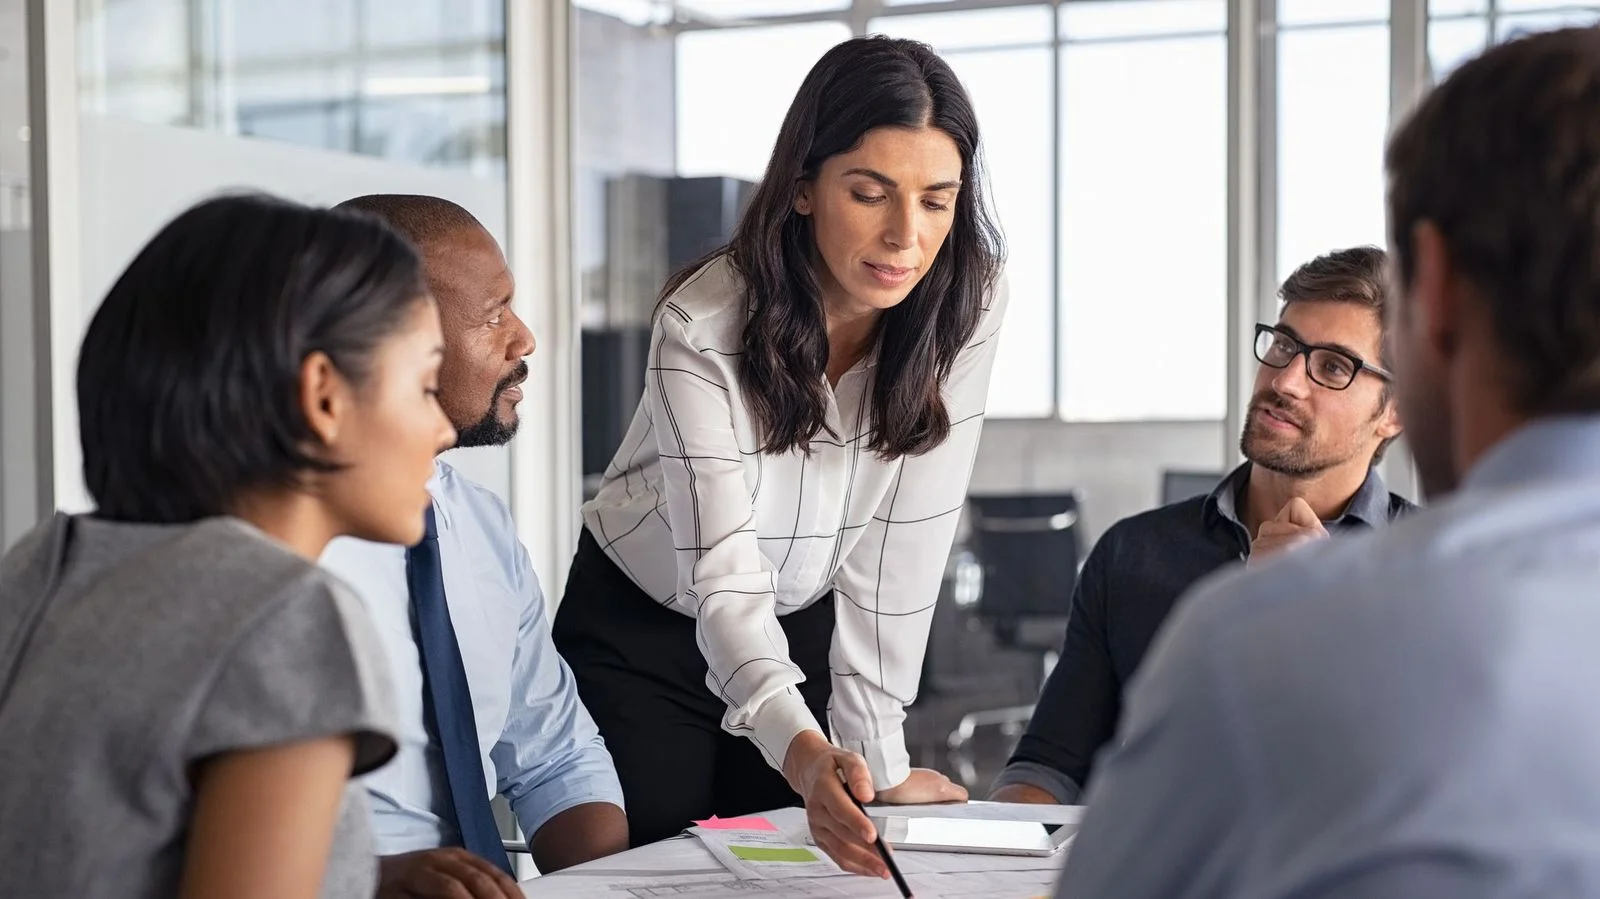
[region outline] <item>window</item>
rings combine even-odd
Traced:
[[[1227,0],[1026,0],[940,4],[934,0],[687,0],[672,7],[676,76],[673,173],[759,179],[782,117],[804,74],[821,54],[856,30],[928,41],[948,60],[971,94],[984,132],[991,201],[1008,242],[1011,303],[989,405],[994,417],[1059,417],[1071,421],[1218,420],[1227,412],[1228,121]],[[1277,153],[1265,195],[1275,208],[1270,270],[1279,278],[1314,256],[1350,245],[1385,243],[1383,154],[1389,123],[1389,0],[1277,0],[1273,58],[1277,108],[1265,114]],[[1450,66],[1488,40],[1488,0],[1431,0],[1436,12],[1433,48],[1435,66]],[[1532,0],[1497,0],[1505,23],[1552,12]],[[587,8],[616,7],[626,0],[578,0]],[[659,3],[652,24],[665,25],[672,15]]]
[[[1443,79],[1458,65],[1485,49],[1492,42],[1504,41],[1520,34],[1572,26],[1590,26],[1600,23],[1600,3],[1575,3],[1558,0],[1498,0],[1492,4],[1485,0],[1429,0],[1428,50],[1432,75],[1435,82]]]
[[[1464,18],[1437,19],[1430,21],[1428,28],[1428,43],[1429,63],[1432,77],[1435,82],[1444,78],[1459,65],[1482,51],[1488,44],[1488,21],[1482,15]]]
[[[869,22],[867,31],[926,42],[949,59],[950,54],[984,47],[1025,46],[1049,49],[1054,17],[1049,6],[1033,5],[991,9],[875,18]]]
[[[1496,41],[1508,40],[1522,34],[1539,31],[1553,30],[1568,27],[1588,27],[1600,22],[1600,6],[1591,6],[1587,8],[1563,8],[1553,11],[1513,15],[1508,13],[1522,5],[1531,5],[1508,2],[1501,5],[1502,14],[1496,19]]]
[[[942,53],[967,89],[980,123],[985,150],[990,204],[1006,237],[1008,258],[1005,275],[1009,292],[1009,306],[991,384],[987,411],[994,417],[1044,417],[1053,414],[1055,400],[1053,383],[1055,306],[1052,138],[1050,111],[1053,105],[1051,43],[1053,17],[1048,6],[1026,6],[995,10],[882,18],[871,21],[867,31],[927,41]]]
[[[1040,417],[1055,413],[1072,420],[1219,419],[1225,409],[1226,119],[1226,7],[1220,0],[1103,0],[1062,5],[1055,13],[1042,5],[873,19],[867,30],[928,41],[945,56],[970,92],[984,130],[994,205],[1008,240],[1010,305],[988,405],[994,417]],[[1159,378],[1149,359],[1187,355],[1190,370],[1182,379]],[[1146,357],[1128,353],[1132,328]],[[1153,251],[1164,258],[1158,274],[1146,262]],[[1060,83],[1052,85],[1055,52],[1060,52]]]
[[[504,0],[293,0],[272,4],[209,0],[78,0],[76,60],[79,97],[76,173],[81,201],[76,217],[82,250],[73,261],[78,289],[51,297],[51,315],[68,336],[87,324],[101,298],[150,236],[190,203],[244,186],[319,206],[378,191],[409,190],[448,198],[467,208],[503,243],[508,235],[507,218]],[[460,456],[465,470],[502,496],[510,496],[510,452],[497,450]],[[91,505],[80,480],[71,474],[56,481],[56,504],[69,510]],[[75,437],[52,446],[58,473],[81,471]],[[66,434],[77,428],[73,409],[55,409]]]
[[[848,10],[852,0],[677,0],[675,5],[680,14],[714,24],[739,24],[761,17],[797,15]]]
[[[600,14],[608,18],[634,26],[645,26],[658,22],[658,8],[654,0],[574,0],[573,5],[576,10],[583,10]],[[578,28],[580,39],[583,35],[582,16],[575,16],[580,22]]]
[[[1388,133],[1390,92],[1389,36],[1387,23],[1344,26],[1281,30],[1278,43],[1277,278],[1280,282],[1299,265],[1329,251],[1363,244],[1386,245],[1384,150]]]
[[[973,100],[983,132],[992,208],[1005,235],[1008,253],[1005,275],[1009,296],[1008,309],[991,383],[988,411],[994,417],[1039,417],[1052,415],[1055,398],[1050,376],[1054,363],[1055,292],[1054,287],[1051,133],[1049,116],[1051,69],[1050,50],[1044,47],[955,54],[949,59]]]
[[[1280,27],[1288,28],[1306,26],[1383,22],[1388,21],[1390,0],[1278,0],[1277,17]],[[1387,50],[1383,57],[1387,60]]]
[[[1226,38],[1222,31],[1187,36],[1110,39],[1064,44],[1061,78],[1059,293],[1061,415],[1071,420],[1221,419],[1226,407]],[[1131,7],[1131,3],[1083,3],[1082,11]]]
[[[80,2],[82,99],[86,108],[119,119],[221,132],[499,177],[504,173],[504,9],[501,0],[286,0],[275,5],[214,0],[129,0],[117,3]]]
[[[1122,40],[1139,37],[1161,37],[1179,34],[1223,32],[1226,27],[1227,12],[1225,4],[1207,0],[1115,0],[1066,4],[1061,9],[1061,37],[1070,41],[1087,41],[1099,39]]]
[[[680,34],[676,48],[677,169],[680,176],[719,175],[757,181],[761,176],[790,102],[810,68],[831,47],[851,37],[848,27],[841,23],[823,23],[695,31]]]
[[[1559,14],[1571,13],[1574,20],[1582,18],[1581,12],[1596,10],[1597,3],[1567,2],[1560,0],[1499,0],[1494,5],[1501,14],[1512,14],[1530,12],[1543,12]],[[1568,24],[1578,24],[1575,20]]]

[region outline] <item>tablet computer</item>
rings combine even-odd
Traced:
[[[1041,823],[1022,821],[971,820],[961,818],[913,817],[874,814],[869,816],[885,842],[897,849],[925,851],[1027,856],[1051,856],[1069,843],[1077,832],[1077,824]]]

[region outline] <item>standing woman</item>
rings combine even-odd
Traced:
[[[915,695],[932,614],[973,463],[1003,309],[995,288],[1004,250],[984,204],[977,123],[967,95],[946,63],[922,43],[865,37],[835,46],[812,68],[788,112],[764,177],[728,246],[670,279],[654,323],[644,399],[595,499],[591,503],[554,633],[618,766],[635,845],[668,836],[696,819],[803,803],[820,845],[851,871],[887,876],[870,844],[872,826],[844,794],[838,771],[861,801],[916,802],[964,799],[966,792],[935,771],[911,768],[902,730],[903,708]]]
[[[359,600],[315,563],[326,544],[340,534],[409,545],[421,539],[434,453],[455,437],[435,398],[441,351],[440,323],[410,245],[375,219],[256,197],[227,197],[202,203],[171,222],[135,258],[95,313],[82,345],[77,382],[85,479],[97,509],[86,515],[57,515],[25,535],[0,566],[0,896],[275,899],[372,896],[377,874],[363,789],[351,779],[386,762],[395,752],[392,692],[381,647]]]

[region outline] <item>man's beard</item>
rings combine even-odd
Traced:
[[[1253,398],[1240,439],[1240,452],[1254,465],[1292,478],[1309,478],[1338,464],[1336,460],[1314,458],[1313,453],[1315,426],[1308,416],[1300,413],[1270,391],[1264,391]],[[1276,411],[1288,418],[1301,429],[1297,439],[1285,446],[1267,446],[1264,440],[1252,440],[1254,420],[1268,409]]]
[[[498,406],[504,391],[524,381],[528,373],[527,362],[523,362],[498,383],[491,397],[486,414],[476,422],[463,427],[457,427],[456,447],[462,448],[505,445],[516,435],[520,421],[515,415],[509,423],[500,420]]]

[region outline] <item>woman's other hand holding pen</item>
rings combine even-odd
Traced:
[[[845,791],[846,787],[862,804],[878,800],[902,804],[960,801],[967,799],[966,791],[938,772],[914,768],[906,781],[877,795],[868,766],[860,755],[832,746],[820,732],[807,730],[796,736],[789,746],[783,766],[783,774],[805,803],[808,824],[816,844],[843,869],[853,873],[888,879],[888,868],[873,846],[876,833],[871,821]]]

